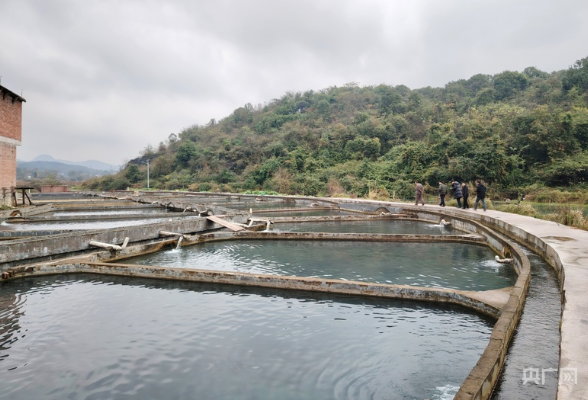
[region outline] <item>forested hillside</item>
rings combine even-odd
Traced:
[[[513,197],[531,187],[543,186],[585,189],[588,176],[588,57],[573,64],[568,70],[547,73],[531,66],[520,72],[506,71],[492,75],[481,74],[446,84],[444,88],[411,89],[403,85],[391,86],[361,87],[354,83],[301,93],[289,93],[262,106],[244,105],[220,121],[211,120],[206,126],[195,125],[169,137],[157,146],[145,149],[142,156],[130,161],[119,174],[85,182],[86,188],[106,190],[146,187],[146,161],[150,163],[150,188],[238,192],[258,190],[273,191],[284,194],[347,196],[393,196],[399,198],[412,198],[415,179],[437,187],[437,182],[454,178],[461,181],[485,180],[492,193],[506,197]]]

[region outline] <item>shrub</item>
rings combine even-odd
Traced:
[[[384,186],[380,186],[376,188],[374,188],[369,190],[367,198],[369,199],[376,200],[388,200],[390,199],[390,195],[386,188]]]
[[[506,212],[535,217],[537,216],[537,210],[535,210],[531,204],[525,203],[516,204],[515,202],[510,204],[506,204],[497,206],[495,210]]]
[[[291,189],[292,175],[287,169],[281,168],[274,173],[273,177],[268,180],[265,184],[272,190],[274,190],[280,193],[289,194],[295,194],[291,193]]]
[[[409,182],[401,180],[396,180],[398,181],[393,182],[388,186],[387,191],[392,193],[392,198],[396,199],[407,200],[413,201],[415,197],[415,187],[414,182]]]
[[[559,207],[557,212],[552,214],[545,215],[545,219],[549,220],[569,226],[571,226],[583,229],[588,229],[588,219],[583,215],[582,211],[577,209],[573,209],[568,206],[562,206],[564,207]]]
[[[560,190],[554,189],[547,189],[537,193],[536,198],[536,202],[549,203],[558,203],[567,202],[566,194],[561,192]]]
[[[347,197],[346,191],[342,184],[337,179],[333,178],[330,178],[327,183],[327,187],[328,195],[331,197]]]

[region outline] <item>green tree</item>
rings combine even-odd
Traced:
[[[529,113],[520,116],[514,121],[515,137],[515,146],[520,150],[520,154],[528,166],[532,166],[537,163],[549,163],[555,159],[562,158],[575,152],[579,149],[579,145],[573,133],[572,116],[568,113],[554,113],[550,112],[547,106],[539,106]]]
[[[126,169],[125,175],[127,179],[128,179],[130,183],[136,183],[143,179],[143,175],[136,164],[129,164]]]
[[[256,184],[262,186],[273,174],[276,171],[281,167],[281,162],[277,158],[273,158],[266,161],[257,168],[251,173],[251,177]]]
[[[189,141],[183,141],[178,148],[176,156],[176,160],[178,164],[183,167],[187,167],[192,159],[196,157],[197,153],[197,149],[195,145],[192,141],[188,140]]]
[[[345,147],[346,151],[350,154],[350,156],[356,159],[361,159],[365,158],[374,159],[380,155],[380,151],[381,147],[380,142],[378,138],[372,138],[356,137],[356,138],[348,142]]]
[[[557,163],[554,163],[539,172],[539,178],[546,184],[552,186],[561,186],[576,185],[588,182],[588,152],[584,152],[572,157],[568,158]]]
[[[579,145],[582,150],[588,150],[588,108],[582,107],[576,107],[571,111],[572,119],[572,128],[574,137],[578,141]]]
[[[473,97],[477,95],[481,90],[486,89],[491,87],[492,79],[491,75],[479,74],[474,75],[465,82],[465,86],[469,89],[469,95]]]
[[[588,90],[588,57],[576,61],[574,65],[569,69],[565,71],[562,80],[562,86],[564,90],[568,91],[574,87],[577,87],[580,91],[584,92]]]
[[[518,72],[508,71],[504,71],[504,72],[494,75],[493,80],[493,87],[496,92],[496,96],[497,100],[502,100],[508,98],[521,91],[527,88],[529,81],[526,76]]]
[[[549,74],[540,70],[535,67],[526,67],[523,72],[527,77],[532,78],[546,78],[550,75]]]
[[[492,88],[484,88],[478,93],[474,101],[475,104],[481,106],[487,105],[492,103],[495,99],[497,95],[496,89]]]

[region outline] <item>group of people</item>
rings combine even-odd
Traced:
[[[444,183],[440,181],[438,190],[440,203],[438,206],[445,207],[445,197],[450,191],[457,203],[457,207],[465,209],[469,208],[468,197],[469,199],[469,187],[465,182],[460,184],[457,180],[453,180],[450,184],[450,188]],[[474,210],[476,210],[480,201],[485,212],[486,210],[486,205],[485,201],[486,193],[486,188],[481,180],[477,180],[475,190],[476,198],[474,206]],[[422,184],[418,182],[415,182],[416,190],[415,206],[420,203],[424,206],[425,205],[424,196],[424,188]]]

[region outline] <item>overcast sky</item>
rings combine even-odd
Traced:
[[[413,89],[429,86],[437,87],[479,73],[494,74],[507,70],[521,71],[530,65],[547,72],[566,69],[577,60],[588,56],[588,0],[166,0],[1,0],[0,5],[0,84],[24,97],[22,146],[17,149],[18,158],[26,162],[43,153],[69,161],[97,160],[118,165],[138,156],[149,145],[156,146],[170,135],[194,124],[204,125],[213,118],[220,120],[245,103],[262,104],[290,92],[317,90],[357,81],[358,85],[403,84]]]

